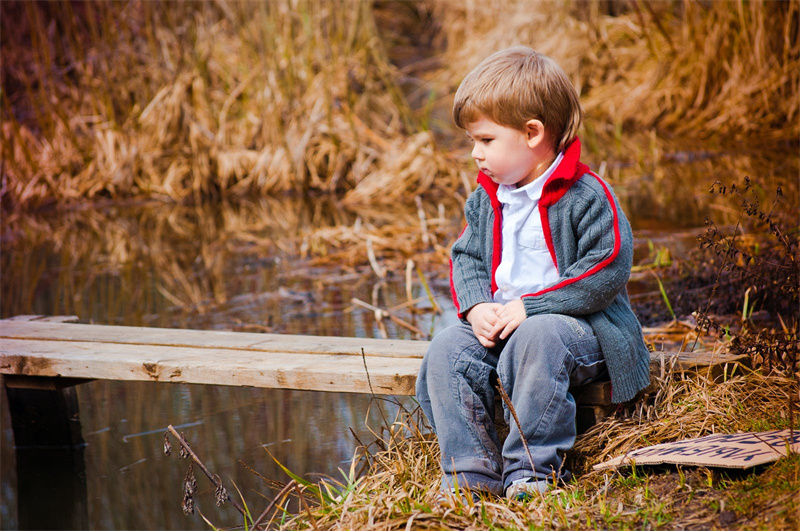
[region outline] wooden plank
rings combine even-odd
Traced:
[[[73,447],[83,443],[78,412],[78,404],[76,390],[72,387],[60,389],[23,389],[12,387],[5,390],[8,401],[14,436],[14,445],[18,448],[48,446]]]
[[[588,429],[602,421],[615,412],[617,406],[613,405],[585,405],[576,407],[576,429],[578,434],[585,433]]]
[[[0,320],[0,348],[4,373],[34,376],[60,376],[78,378],[167,381],[369,393],[361,350],[368,361],[375,391],[379,394],[413,394],[416,375],[429,342],[421,341],[309,336],[55,323],[51,322]],[[674,365],[676,369],[704,372],[713,377],[723,373],[723,366],[746,362],[746,357],[706,352],[687,353],[659,352],[651,354],[651,374],[657,376]],[[607,380],[572,390],[580,405],[609,405],[611,401],[611,385]],[[114,353],[124,356],[127,369],[123,371],[108,369],[109,355]],[[247,370],[250,363],[264,364],[264,372],[257,374]]]
[[[26,321],[31,321],[40,319],[46,316],[42,315],[17,315],[2,320],[0,322],[7,321],[15,322]]]
[[[602,380],[579,387],[569,389],[578,405],[611,405],[611,393],[612,389],[610,380]]]
[[[716,353],[709,351],[697,351],[695,352],[655,352],[651,353],[651,365],[656,363],[660,366],[662,358],[667,367],[671,360],[675,358],[676,368],[684,370],[690,370],[699,367],[703,367],[728,363],[744,363],[747,359],[747,355],[735,355],[727,353]]]
[[[651,353],[650,371],[651,378],[662,377],[674,365],[674,369],[685,371],[692,371],[714,378],[721,376],[725,373],[727,364],[727,375],[731,375],[736,365],[749,366],[749,358],[745,355],[735,355],[724,353],[716,353],[704,352],[659,352]],[[610,381],[605,380],[570,389],[578,405],[606,406],[612,404],[611,399],[612,387]],[[647,394],[655,391],[655,386],[653,382],[647,389],[643,390],[640,394]]]
[[[189,383],[365,393],[412,395],[421,359],[389,358],[279,352],[268,353],[245,350],[233,351],[226,349],[129,345],[125,344],[71,341],[3,339],[0,345],[0,373],[16,375]],[[365,359],[369,373],[369,379],[364,366]]]
[[[718,379],[724,375],[731,376],[735,370],[739,370],[742,367],[750,367],[750,358],[746,355],[737,355],[726,353],[707,351],[697,352],[659,352],[651,353],[651,360],[650,369],[651,375],[663,377],[665,373],[671,367],[675,370],[695,372],[712,379]]]
[[[38,322],[44,322],[67,323],[79,323],[79,318],[74,315],[62,315],[60,316],[50,316],[42,317],[41,319],[37,319]]]
[[[151,346],[189,347],[199,349],[227,349],[271,353],[296,353],[361,356],[362,347],[366,356],[398,358],[423,358],[430,342],[410,340],[380,339],[257,333],[136,327],[38,322],[0,321],[0,339],[26,339],[89,342]]]
[[[575,399],[578,406],[609,406],[613,404],[611,399],[612,389],[610,380],[601,380],[579,387],[569,389]],[[654,375],[651,369],[651,384],[647,387],[639,392],[632,401],[638,400],[641,396],[649,394],[656,390]]]
[[[1,320],[0,321],[25,322],[35,321],[42,322],[72,323],[79,323],[79,319],[76,315],[62,316],[29,315],[17,315]]]
[[[426,341],[360,338],[325,336],[312,336],[239,332],[96,325],[51,323],[42,321],[24,322],[5,320],[0,322],[0,338],[115,343],[142,345],[242,350],[250,350],[259,352],[325,354],[361,356],[362,347],[366,356],[410,358],[422,358],[430,343]],[[657,364],[654,368],[659,368],[662,354],[667,365],[673,357],[677,368],[684,370],[727,363],[743,362],[746,357],[721,353],[701,352],[651,352],[651,364]]]

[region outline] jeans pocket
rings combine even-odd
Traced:
[[[602,379],[607,379],[608,375],[605,359],[601,358],[592,360],[582,364],[581,360],[576,360],[576,365],[570,376],[570,382],[571,386],[578,386],[585,385],[594,381]]]

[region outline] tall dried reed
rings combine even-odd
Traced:
[[[391,20],[392,5],[349,2],[220,0],[216,2],[69,2],[65,0],[45,3],[2,2],[2,204],[4,209],[103,197],[150,196],[178,202],[287,192],[334,194],[348,210],[413,200],[415,195],[451,196],[462,193],[466,167],[438,149],[425,121],[404,95],[407,67],[401,72],[387,59],[393,33],[376,27]],[[584,137],[593,150],[605,151],[624,142],[628,132],[657,130],[658,136],[725,143],[746,141],[764,147],[797,142],[800,57],[799,0],[783,2],[527,2],[452,3],[429,0],[424,8],[441,35],[428,41],[444,54],[427,86],[445,102],[467,70],[491,50],[522,42],[557,58],[579,89],[589,116]],[[414,94],[415,105],[431,100]]]
[[[168,2],[2,3],[3,14],[3,207],[36,206],[50,202],[102,197],[149,196],[170,200],[199,202],[211,198],[287,192],[336,194],[354,208],[368,202],[386,204],[432,190],[453,192],[460,181],[449,159],[434,148],[432,137],[419,124],[397,84],[395,69],[387,60],[368,3],[303,1],[262,2],[230,1],[187,3]]]
[[[516,0],[475,3],[439,2],[448,49],[444,78],[456,84],[466,72],[491,51],[522,42],[558,60],[577,87],[590,120],[587,127],[596,127],[606,139],[617,137],[623,131],[656,129],[662,136],[727,143],[746,141],[766,148],[782,142],[796,145],[800,132],[800,2],[698,2],[684,1],[650,2],[615,0],[608,2],[561,2]]]

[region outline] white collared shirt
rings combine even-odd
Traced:
[[[563,153],[560,153],[545,173],[532,182],[520,188],[501,184],[497,191],[498,200],[502,203],[502,251],[501,260],[495,274],[496,283],[498,288],[493,297],[494,302],[504,304],[513,300],[519,299],[522,295],[538,291],[558,280],[558,271],[547,247],[538,206],[545,182],[554,171],[563,158]]]

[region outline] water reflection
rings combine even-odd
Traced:
[[[157,324],[155,316],[173,308],[186,308],[200,312],[239,294],[277,289],[280,279],[274,268],[286,254],[295,254],[292,238],[301,238],[304,228],[345,222],[331,209],[324,211],[306,205],[265,199],[259,202],[201,208],[159,204],[133,207],[62,212],[56,217],[41,216],[11,217],[4,225],[2,263],[3,271],[11,273],[2,276],[2,315],[16,313],[77,314],[83,319],[104,323]]]
[[[270,487],[240,463],[246,464],[269,479],[288,480],[285,475],[270,457],[265,448],[290,469],[314,480],[320,473],[340,478],[338,468],[347,469],[356,443],[348,428],[352,428],[364,443],[374,439],[364,422],[379,430],[383,421],[374,404],[368,414],[370,398],[363,395],[140,382],[95,382],[78,386],[81,420],[86,447],[84,451],[89,526],[79,528],[127,529],[207,529],[199,515],[186,517],[180,512],[182,482],[189,461],[181,461],[176,452],[168,458],[162,452],[165,427],[171,423],[186,436],[195,451],[210,469],[224,478],[230,488],[232,481],[240,488],[250,503],[261,504],[259,494],[274,494]],[[69,471],[40,460],[62,461],[64,450],[38,451],[40,469],[51,474],[51,492],[61,492],[66,499],[42,498],[46,494],[26,491],[23,483],[5,471],[13,468],[13,455],[3,455],[3,520],[5,528],[14,528],[32,518],[30,514],[21,514],[15,519],[16,501],[25,499],[24,509],[41,509],[45,503],[54,507],[50,515],[60,515],[62,529],[74,522],[59,504],[75,501],[65,495],[70,489],[58,490],[59,484],[71,478]],[[216,508],[212,485],[198,472],[198,507],[216,523],[239,524],[239,515],[229,507]],[[381,406],[389,419],[393,419],[399,407],[383,401]],[[11,441],[8,424],[3,422],[3,448]],[[401,402],[408,407],[414,407],[410,399],[402,397]]]
[[[321,223],[319,207],[298,221],[295,205],[269,202],[233,213],[165,206],[67,213],[59,220],[26,219],[14,225],[13,239],[7,232],[2,255],[3,284],[2,317],[18,314],[77,314],[84,322],[206,329],[233,329],[315,335],[380,336],[373,313],[350,305],[354,296],[370,302],[375,292],[385,308],[407,300],[404,277],[398,273],[375,290],[377,278],[369,269],[314,266],[314,262],[288,261],[293,238],[301,243],[307,223],[336,225],[333,217]],[[162,455],[165,425],[177,425],[209,468],[227,480],[232,479],[252,504],[271,492],[263,480],[245,468],[238,459],[269,479],[287,480],[265,449],[297,474],[339,476],[338,467],[347,468],[357,443],[350,429],[365,443],[376,439],[366,425],[379,432],[383,420],[369,396],[194,385],[97,381],[77,386],[83,435],[88,527],[112,529],[208,529],[198,514],[188,518],[181,513],[182,483],[187,463]],[[4,393],[2,397],[2,527],[14,528],[29,522],[26,512],[37,499],[16,476],[12,434]],[[227,507],[216,508],[210,483],[199,477],[198,507],[216,523],[240,524],[239,514]],[[432,330],[453,317],[410,313],[403,317],[425,330]],[[411,338],[410,332],[387,321],[386,330],[391,337]],[[446,279],[433,276],[429,279],[436,293],[445,293]],[[381,403],[387,419],[393,419],[399,406]],[[63,526],[76,525],[66,512],[58,510]],[[418,281],[412,287],[413,298],[425,294]],[[70,496],[50,496],[61,503],[72,504]],[[413,409],[412,400],[402,397],[400,402]],[[437,303],[447,306],[446,296]]]
[[[592,154],[587,155],[586,162],[595,170],[603,169],[604,176],[611,182],[634,229],[683,230],[703,227],[705,217],[711,214],[719,226],[734,223],[738,216],[738,205],[726,198],[709,194],[711,184],[718,180],[726,184],[741,183],[746,176],[751,177],[763,203],[768,205],[773,200],[776,187],[781,186],[784,193],[784,211],[790,213],[797,210],[800,187],[800,157],[795,146],[775,146],[775,150],[707,151],[699,143],[665,152],[653,145],[648,148],[644,142],[625,146],[627,158],[615,161],[610,158],[607,164],[600,158],[594,159]]]

